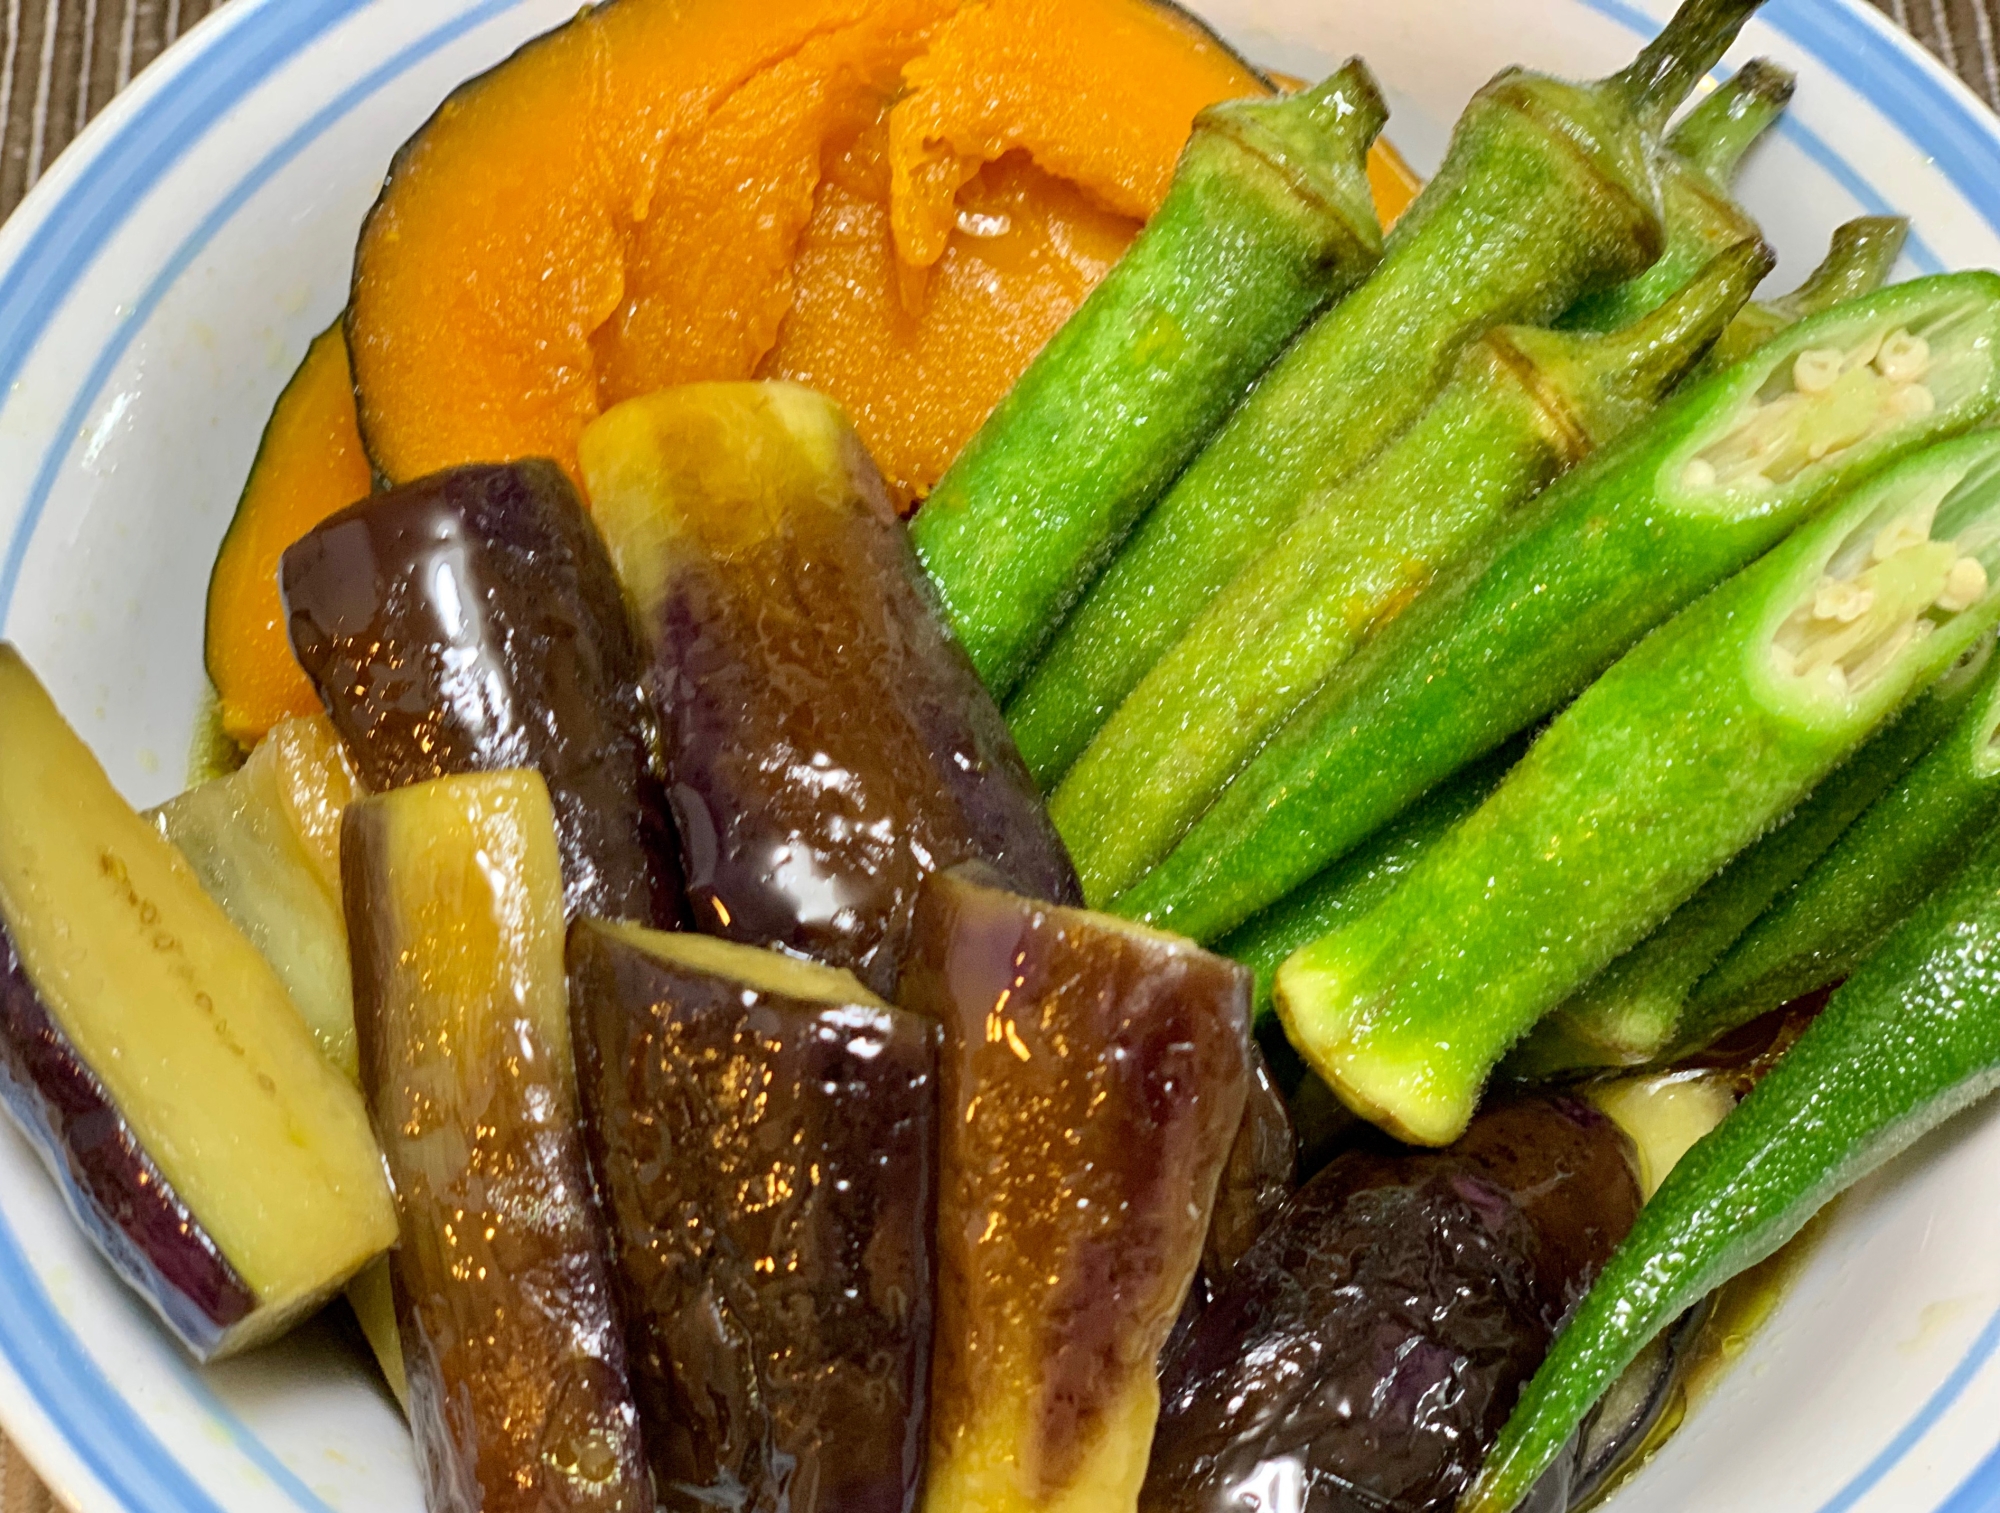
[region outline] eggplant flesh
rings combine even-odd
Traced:
[[[341,861],[354,976],[362,1080],[398,1197],[402,1229],[391,1272],[416,1454],[430,1513],[647,1513],[654,1505],[609,1266],[608,1236],[597,1210],[578,1116],[567,1019],[560,864],[547,788],[536,773],[518,772],[443,778],[360,802],[347,811]]]
[[[326,1061],[274,971],[206,894],[177,852],[124,801],[15,650],[0,643],[0,1095],[59,1181],[89,1235],[199,1359],[211,1359],[271,1337],[310,1312],[395,1240],[394,1208],[360,1097]]]
[[[1446,1513],[1467,1485],[1561,1321],[1629,1228],[1642,1202],[1630,1142],[1606,1116],[1582,1100],[1552,1095],[1503,1105],[1479,1116],[1459,1144],[1446,1150],[1410,1152],[1379,1145],[1342,1154],[1310,1181],[1246,1254],[1162,1372],[1164,1403],[1141,1506],[1148,1513],[1236,1513],[1259,1507],[1299,1513]]]
[[[614,570],[569,478],[552,461],[528,460],[452,469],[358,503],[318,526],[284,553],[281,580],[291,642],[369,789],[378,793],[453,774],[532,768],[544,776],[555,808],[569,917],[627,918],[671,929],[684,919],[671,815],[652,760],[651,718],[639,685],[644,665]]]
[[[728,942],[585,921],[572,929],[569,954],[579,1074],[626,1307],[633,1371],[662,1507],[694,1513],[726,1508],[764,1513],[909,1513],[922,1475],[932,1329],[937,1037],[932,1022],[882,1004],[849,974]]]
[[[925,882],[904,979],[903,1003],[942,1022],[938,1336],[926,1508],[930,1513],[1115,1512],[1134,1507],[1158,1408],[1156,1361],[1200,1262],[1219,1178],[1242,1121],[1248,1087],[1250,972],[1189,942],[1106,916],[1050,906],[1003,891],[980,869],[958,869]]]
[[[699,928],[743,943],[772,946],[855,972],[873,991],[892,1000],[919,886],[927,873],[974,859],[991,863],[1021,892],[1058,901],[1081,901],[1076,875],[996,706],[947,628],[875,467],[839,409],[822,396],[786,383],[713,383],[668,390],[612,408],[584,433],[579,452],[594,508],[651,650],[650,688],[662,719],[663,747],[691,901]]]

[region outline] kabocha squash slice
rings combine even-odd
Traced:
[[[1142,0],[800,0],[753,8],[728,0],[622,0],[586,13],[458,90],[399,154],[361,237],[347,327],[366,448],[379,474],[400,482],[455,464],[547,454],[572,467],[577,434],[605,405],[676,383],[753,376],[804,290],[793,268],[802,235],[831,204],[821,185],[822,163],[855,160],[844,192],[882,215],[870,233],[898,249],[871,271],[894,280],[894,299],[872,312],[913,350],[939,311],[970,322],[980,313],[933,296],[956,246],[1009,240],[1012,222],[989,216],[967,231],[960,213],[987,180],[1033,166],[1026,220],[1067,196],[1059,217],[1092,222],[1097,253],[1067,285],[1045,258],[989,259],[986,304],[1046,336],[1066,316],[1162,197],[1194,113],[1211,102],[1266,90],[1268,84],[1183,13]],[[984,372],[971,390],[945,365],[925,376],[970,432],[1017,371]],[[893,436],[881,394],[847,393],[829,382],[875,448]],[[935,475],[933,459],[914,459],[899,481],[919,493]],[[809,365],[814,343],[803,342],[779,366]]]
[[[338,322],[313,340],[302,363],[280,395],[212,571],[207,604],[205,658],[225,730],[241,747],[251,748],[282,719],[319,713],[319,698],[290,653],[278,588],[278,562],[285,549],[328,517],[370,494],[371,476],[359,435],[346,347]]]

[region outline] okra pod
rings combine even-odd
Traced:
[[[1113,903],[1113,910],[1201,939],[1214,939],[1314,875],[1451,773],[1560,706],[1651,628],[1752,559],[1850,485],[1898,456],[1974,425],[2000,402],[2000,276],[1981,272],[1939,276],[1893,287],[1796,326],[1744,363],[1684,393],[1647,424],[1555,484],[1528,510],[1494,528],[1301,707],[1153,873]]]
[[[1285,99],[1229,101],[1199,114],[1167,198],[1132,248],[1034,361],[936,487],[910,528],[913,544],[939,592],[947,618],[990,690],[1004,695],[1144,510],[1202,448],[1259,374],[1314,311],[1364,279],[1381,256],[1382,238],[1369,190],[1364,159],[1388,112],[1365,64],[1353,60],[1317,88]]]
[[[1686,382],[1692,384],[1734,365],[1799,321],[1878,290],[1887,282],[1908,238],[1909,222],[1903,217],[1861,217],[1839,226],[1832,235],[1828,254],[1802,284],[1788,294],[1747,304]]]
[[[1317,876],[1224,938],[1214,949],[1255,972],[1253,1015],[1259,1030],[1272,1010],[1272,983],[1279,965],[1297,950],[1366,912],[1383,900],[1420,857],[1487,799],[1521,752],[1512,742],[1439,788]]]
[[[1779,1248],[1833,1197],[2000,1084],[2000,836],[1989,835],[1956,879],[1922,906],[1832,999],[1818,1019],[1737,1109],[1681,1158],[1560,1334],[1524,1394],[1460,1510],[1464,1513],[1509,1513],[1553,1465],[1587,1410],[1645,1345],[1693,1302]]]
[[[1766,59],[1753,59],[1700,103],[1670,135],[1657,161],[1665,243],[1661,256],[1643,273],[1614,288],[1583,296],[1557,323],[1568,329],[1605,332],[1629,325],[1660,305],[1716,256],[1739,242],[1762,237],[1757,223],[1735,203],[1730,190],[1745,155],[1779,118],[1791,99],[1796,79],[1790,72]]]
[[[1687,1004],[1676,1048],[1697,1049],[1768,1010],[1838,980],[1861,962],[1916,905],[1953,873],[2000,806],[2000,663],[1999,657],[1959,723],[1904,780],[1867,810],[1807,875],[1754,924],[1695,986]]]
[[[1625,73],[1584,86],[1510,69],[1478,92],[1459,121],[1443,167],[1388,238],[1382,264],[1360,288],[1305,329],[1147,517],[1074,611],[1008,709],[1018,743],[1045,792],[1065,772],[1103,722],[1208,602],[1306,505],[1344,478],[1414,419],[1450,377],[1452,362],[1468,341],[1497,323],[1546,325],[1588,290],[1621,282],[1651,265],[1663,245],[1653,161],[1654,132],[1733,38],[1759,0],[1691,0]]]
[[[1986,433],[1936,448],[1890,469],[1640,644],[1560,715],[1482,808],[1425,856],[1375,910],[1291,957],[1278,971],[1273,995],[1293,1043],[1354,1111],[1417,1143],[1447,1144],[1466,1127],[1491,1067],[1547,1012],[1643,937],[1999,621],[2000,435]]]
[[[1607,336],[1499,326],[1466,348],[1451,382],[1406,432],[1346,482],[1306,510],[1200,614],[1114,713],[1051,796],[1050,811],[1078,869],[1088,900],[1100,903],[1121,893],[1164,855],[1279,726],[1348,658],[1374,625],[1392,616],[1489,524],[1519,508],[1563,472],[1649,414],[1720,333],[1773,263],[1761,241],[1747,241],[1724,253],[1677,295],[1624,331]]]
[[[1874,801],[1896,784],[1953,726],[1976,695],[1984,694],[1992,648],[1990,637],[1976,644],[1912,708],[1883,728],[1772,830],[1736,857],[1658,928],[1542,1021],[1509,1058],[1509,1070],[1520,1079],[1539,1080],[1565,1071],[1640,1064],[1656,1058],[1675,1040],[1692,988],[1777,897],[1802,877]]]

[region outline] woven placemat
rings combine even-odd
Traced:
[[[227,0],[6,0],[4,62],[0,64],[0,219],[5,216],[75,134],[173,40]],[[1873,0],[1956,71],[1991,105],[2000,107],[2000,69],[1995,16],[2000,0]],[[13,1446],[0,1437],[0,1513],[57,1513],[55,1505]]]

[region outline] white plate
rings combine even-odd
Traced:
[[[454,84],[573,12],[576,0],[237,0],[191,34],[88,130],[0,234],[0,617],[134,801],[155,802],[179,786],[200,688],[199,629],[206,573],[272,400],[307,343],[341,306],[355,231],[391,152]],[[2000,1106],[1964,1118],[1848,1201],[1804,1278],[1716,1395],[1617,1502],[1623,1513],[2000,1511]],[[87,1513],[419,1509],[406,1434],[364,1366],[326,1329],[245,1362],[195,1371],[96,1261],[25,1146],[0,1130],[0,1417],[62,1497]],[[1744,192],[1784,257],[1781,285],[1816,262],[1833,224],[1861,212],[1912,216],[1911,270],[2000,265],[2000,126],[1946,73],[1856,0],[1775,0],[1731,56],[1774,55],[1801,75],[1791,116],[1745,175]],[[1616,68],[1668,11],[1663,0],[1206,0],[1195,6],[1257,60],[1311,76],[1360,51],[1390,86],[1398,112],[1390,130],[1420,163],[1431,163],[1468,92],[1512,60],[1585,77]]]

